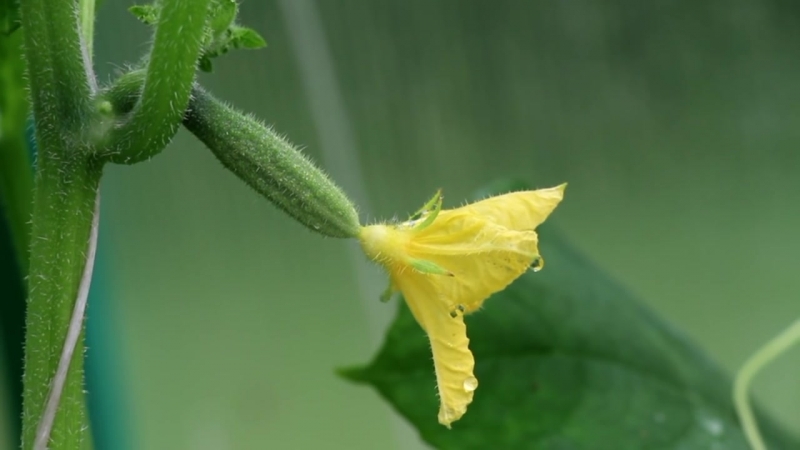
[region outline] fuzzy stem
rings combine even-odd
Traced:
[[[26,333],[23,416],[23,450],[32,448],[37,428],[42,419],[64,346],[80,285],[85,269],[96,195],[101,173],[100,168],[81,160],[67,164],[40,152],[37,169],[31,242],[31,255]],[[82,449],[89,440],[88,423],[83,386],[83,332],[81,331],[75,344],[72,360],[66,373],[59,405],[52,426],[49,448],[53,450]]]
[[[100,197],[98,192],[96,197],[84,270],[80,280],[77,296],[56,372],[51,385],[51,389],[47,399],[45,408],[37,428],[34,449],[39,450],[46,450],[50,439],[57,410],[59,406],[74,355],[82,336],[84,325],[83,325],[96,254],[98,234]]]
[[[90,86],[83,60],[75,0],[23,0],[20,7],[25,53],[33,113],[37,123],[36,136],[39,148],[51,148],[65,152],[73,143],[65,139],[65,134],[76,136],[83,119],[90,109]]]
[[[23,0],[20,5],[24,45],[38,153],[33,197],[28,280],[28,293],[23,386],[23,450],[33,449],[37,429],[54,379],[86,263],[87,250],[96,194],[101,172],[99,164],[90,161],[83,137],[85,125],[92,114],[92,69],[86,56],[89,51],[81,41],[77,3],[73,0]],[[74,347],[74,356],[64,378],[63,393],[53,421],[48,448],[55,450],[75,450],[85,448],[90,442],[83,384],[83,339],[80,331]]]
[[[162,0],[153,46],[149,58],[143,88],[138,102],[126,121],[112,131],[102,156],[113,163],[130,164],[149,159],[161,151],[176,133],[188,104],[196,69],[196,64],[202,48],[203,35],[209,8],[209,0]]]

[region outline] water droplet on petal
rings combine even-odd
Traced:
[[[451,318],[456,318],[458,315],[457,311],[453,310],[452,312],[451,310],[449,314]]]
[[[463,383],[463,387],[466,392],[471,392],[476,390],[478,386],[478,381],[475,377],[472,377],[465,379]]]
[[[534,272],[538,272],[539,271],[543,268],[544,262],[543,258],[539,256],[536,256],[532,262],[531,261],[530,267]]]

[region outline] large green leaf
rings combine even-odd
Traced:
[[[419,430],[424,440],[441,449],[586,449],[597,450],[654,449],[748,449],[730,401],[730,378],[686,339],[568,245],[549,224],[540,228],[541,251],[547,263],[544,271],[527,274],[486,302],[482,311],[467,317],[468,332],[476,361],[475,374],[481,383],[465,416],[449,430],[437,423],[438,402],[428,340],[403,303],[378,355],[367,367],[343,370],[344,377],[371,385]],[[766,426],[772,449],[800,448],[788,435]]]

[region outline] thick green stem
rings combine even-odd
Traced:
[[[96,196],[101,172],[100,168],[82,159],[67,161],[51,158],[45,153],[39,156],[34,197],[28,307],[26,325],[26,340],[23,417],[23,450],[32,448],[37,428],[42,415],[61,354],[85,264]],[[81,336],[72,359],[51,433],[49,448],[55,450],[84,448],[89,440],[83,381],[83,336]]]
[[[63,153],[74,144],[66,136],[78,137],[83,118],[89,113],[91,105],[90,100],[91,93],[89,75],[84,64],[74,0],[22,0],[21,5],[21,18],[25,41],[25,53],[33,113],[37,122],[36,137],[40,148],[60,149]]]
[[[102,156],[115,163],[130,164],[151,158],[163,149],[176,133],[188,103],[196,70],[196,64],[202,48],[203,35],[209,8],[209,0],[162,0],[153,46],[149,57],[143,89],[139,100],[127,120],[120,126],[112,130],[110,138],[106,147],[110,153]]]
[[[76,0],[22,0],[21,16],[31,104],[34,118],[38,154],[34,188],[30,244],[23,389],[23,450],[33,449],[36,434],[57,369],[84,269],[97,189],[101,173],[100,164],[91,162],[85,136],[87,125],[94,115],[91,96],[95,82],[88,55],[92,50],[82,46]],[[50,450],[69,450],[87,448],[90,442],[83,386],[83,340],[81,336],[75,347],[73,360],[66,371],[66,379],[48,443]]]

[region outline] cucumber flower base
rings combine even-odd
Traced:
[[[442,210],[442,197],[440,191],[406,222],[370,225],[361,228],[359,238],[364,251],[368,257],[385,268],[390,278],[390,285],[381,300],[388,300],[394,291],[400,291],[416,320],[427,334],[431,344],[440,401],[439,422],[448,427],[463,416],[479,384],[473,373],[474,359],[469,347],[464,315],[476,311],[489,296],[503,289],[529,269],[537,271],[543,267],[543,260],[538,251],[538,236],[534,229],[546,219],[562,199],[566,183],[553,188],[516,192],[488,198],[456,209]]]

